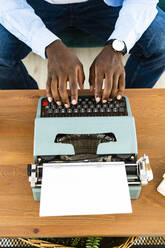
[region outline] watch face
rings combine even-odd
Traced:
[[[118,40],[114,40],[112,44],[113,49],[119,52],[122,52],[124,50],[125,46],[123,41]]]

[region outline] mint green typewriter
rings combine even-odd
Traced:
[[[34,136],[34,164],[29,164],[27,168],[29,180],[31,184],[34,200],[39,201],[42,183],[42,172],[44,164],[49,163],[56,163],[61,164],[68,162],[76,165],[78,162],[86,164],[97,163],[108,163],[110,167],[114,163],[124,162],[127,176],[131,199],[136,199],[139,197],[142,185],[146,185],[153,177],[151,168],[149,165],[149,161],[147,156],[138,159],[137,141],[134,117],[132,115],[128,98],[125,96],[120,100],[115,99],[112,101],[106,103],[96,102],[93,96],[79,96],[78,103],[67,108],[63,106],[59,106],[54,102],[49,103],[46,97],[43,97],[39,99],[37,112],[35,121]]]

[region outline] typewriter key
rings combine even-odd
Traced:
[[[61,113],[66,113],[66,109],[64,107],[62,110],[61,108]]]
[[[48,109],[48,114],[52,114],[53,112],[53,110],[52,109]]]
[[[58,109],[54,109],[54,113],[57,114],[55,113],[59,113],[59,109],[57,108]]]
[[[120,107],[119,110],[120,113],[123,113],[124,112],[124,108],[122,107]]]
[[[74,113],[78,113],[80,111],[78,109],[74,109],[73,111]]]
[[[72,109],[70,108],[68,108],[67,111],[67,113],[72,113]]]
[[[85,109],[83,108],[81,108],[80,113],[85,113]]]
[[[125,107],[125,102],[120,102],[120,107]]]
[[[83,107],[85,108],[88,108],[88,105],[86,104],[85,103]]]
[[[115,107],[118,108],[120,107],[119,103],[116,103]]]
[[[92,113],[92,109],[88,108],[87,111],[87,113]]]
[[[106,112],[108,113],[111,113],[112,111],[112,109],[110,108],[106,108]]]
[[[50,104],[51,108],[54,108],[55,104],[56,103],[52,102]]]
[[[104,113],[105,111],[104,107],[103,109],[102,107],[100,110],[101,113]]]
[[[118,109],[117,108],[113,108],[113,112],[116,113],[118,112]]]
[[[108,105],[111,109],[112,108],[114,107],[113,103],[108,103]]]

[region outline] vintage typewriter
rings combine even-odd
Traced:
[[[56,163],[60,164],[65,163],[78,163],[90,164],[95,163],[108,163],[109,165],[120,162],[124,162],[127,176],[131,199],[138,199],[141,189],[141,185],[147,184],[152,178],[152,171],[149,165],[148,157],[144,155],[144,157],[137,159],[138,154],[137,147],[137,143],[134,117],[132,116],[128,98],[124,96],[121,100],[114,99],[114,100],[106,103],[96,102],[93,96],[79,96],[78,103],[67,108],[63,106],[58,106],[55,102],[49,103],[46,97],[43,97],[39,99],[37,112],[35,121],[34,138],[34,164],[29,164],[27,170],[32,189],[34,200],[40,201],[40,194],[42,183],[42,172],[44,164],[49,163]]]

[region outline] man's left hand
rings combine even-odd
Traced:
[[[123,57],[122,53],[116,52],[108,45],[106,45],[101,52],[96,58],[92,64],[90,68],[90,73],[89,77],[90,89],[92,91],[94,91],[95,98],[98,103],[102,98],[103,103],[104,102],[108,101],[116,97],[120,100],[124,92],[125,86],[125,73],[124,66],[122,61],[122,57]],[[105,82],[103,92],[102,89],[103,85],[103,81],[105,78]]]

